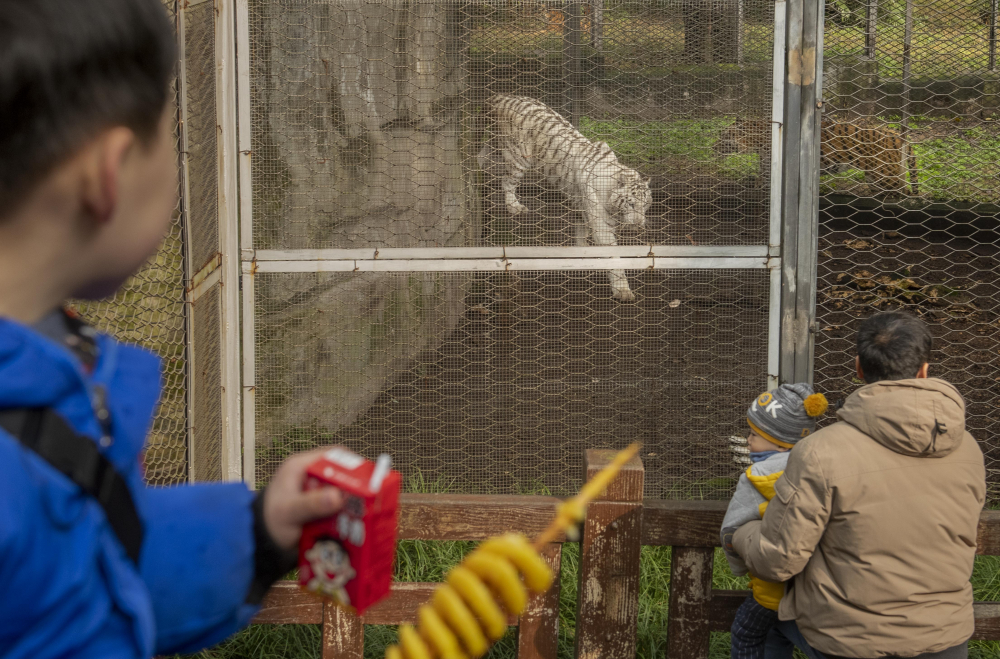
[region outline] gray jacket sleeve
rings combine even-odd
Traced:
[[[744,472],[740,477],[734,494],[730,502],[723,522],[720,536],[727,560],[734,575],[739,576],[747,574],[748,570],[746,564],[734,550],[732,544],[732,536],[738,528],[750,521],[760,520],[759,505],[767,500],[751,483]]]
[[[732,545],[756,576],[771,581],[787,581],[802,571],[814,552],[825,531],[831,515],[832,492],[811,443],[798,446],[791,454],[786,471],[775,483],[775,493],[762,523],[748,524],[732,536]]]

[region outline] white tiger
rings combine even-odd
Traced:
[[[516,197],[516,188],[526,172],[536,166],[551,183],[558,186],[583,213],[585,222],[575,227],[576,244],[586,245],[589,231],[597,245],[616,245],[615,227],[620,223],[645,227],[645,215],[651,204],[649,181],[634,170],[621,164],[606,142],[592,143],[559,114],[540,101],[527,97],[500,94],[488,99],[487,108],[494,132],[478,155],[479,165],[485,172],[500,151],[505,169],[501,179],[506,205],[510,213],[515,215],[528,209]],[[611,270],[609,274],[614,300],[629,301],[636,299],[622,270]]]

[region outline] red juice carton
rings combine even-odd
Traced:
[[[339,605],[353,609],[358,614],[389,594],[397,533],[399,495],[401,483],[401,474],[391,469],[391,457],[383,453],[375,463],[344,448],[333,448],[308,467],[304,489],[334,486],[340,489],[344,498],[343,510],[331,517],[309,523],[304,527],[299,546],[299,583],[306,590],[331,599]]]

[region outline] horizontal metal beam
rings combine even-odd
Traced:
[[[243,262],[243,273],[366,272],[416,272],[514,271],[599,270],[637,270],[650,269],[661,270],[684,269],[761,269],[780,266],[777,258],[758,257],[652,258],[508,258],[476,259],[386,259],[259,261]]]
[[[530,246],[389,248],[266,250],[243,250],[244,261],[283,261],[386,260],[393,259],[432,260],[537,258],[630,258],[673,257],[692,258],[725,257],[765,258],[769,255],[767,245],[701,246],[636,245],[632,246]]]

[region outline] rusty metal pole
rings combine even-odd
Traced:
[[[822,52],[823,0],[791,0],[788,5],[785,96],[784,117],[785,129],[783,149],[781,305],[779,361],[779,381],[784,382],[813,382],[813,365],[818,237],[819,132],[822,102]]]

